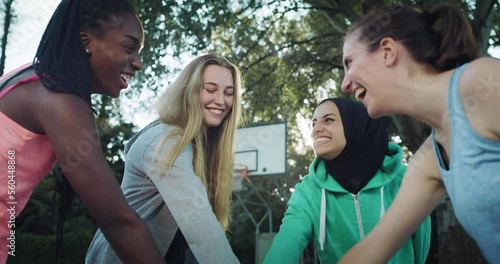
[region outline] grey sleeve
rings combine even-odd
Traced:
[[[200,179],[194,172],[192,163],[193,161],[193,153],[190,145],[186,147],[175,161],[172,167],[168,169],[165,173],[158,175],[156,170],[151,165],[158,161],[157,157],[153,157],[156,151],[156,144],[150,144],[144,153],[142,165],[146,174],[153,182],[174,218],[185,238],[189,246],[199,263],[239,263],[232,250],[225,234],[214,214],[206,192],[205,188]],[[164,154],[176,141],[169,138],[159,153]]]

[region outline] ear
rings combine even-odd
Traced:
[[[80,32],[80,37],[83,43],[83,45],[88,54],[89,52],[90,54],[91,43],[92,37],[88,34],[90,33],[84,32]]]
[[[379,47],[382,52],[384,63],[387,66],[391,66],[395,64],[397,60],[398,56],[398,44],[394,39],[389,37],[384,37],[380,42],[380,47]]]

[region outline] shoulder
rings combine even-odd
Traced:
[[[380,169],[384,172],[391,175],[396,175],[397,178],[399,174],[404,174],[405,170],[406,170],[406,166],[403,162],[403,149],[397,144],[393,142],[389,142],[387,151]]]
[[[141,130],[132,137],[130,141],[127,145],[142,146],[147,146],[153,143],[157,144],[161,140],[161,136],[165,134],[169,130],[168,126],[158,121],[154,121]]]
[[[53,133],[52,139],[57,140],[61,135],[68,134],[74,135],[83,134],[89,130],[96,130],[95,119],[91,106],[87,104],[84,100],[76,95],[64,93],[56,93],[48,90],[39,83],[31,92],[30,96],[34,98],[26,106],[31,109],[32,113],[44,131],[50,138]]]
[[[73,120],[76,122],[81,121],[78,119],[86,117],[94,120],[94,117],[92,107],[88,104],[80,97],[74,94],[53,92],[44,87],[40,81],[35,81],[31,87],[25,87],[29,89],[19,89],[19,90],[27,93],[33,98],[31,101],[30,106],[39,111],[32,112],[41,116],[45,116],[51,119],[60,118],[67,120]],[[43,111],[39,110],[43,109]]]
[[[464,85],[475,87],[475,85],[487,86],[496,85],[499,89],[500,79],[498,73],[500,69],[500,60],[495,58],[487,57],[482,57],[470,62],[465,68],[460,79],[461,84],[466,84]],[[466,89],[469,90],[474,90],[472,89]]]
[[[165,155],[178,141],[179,137],[170,133],[176,129],[176,126],[169,125],[158,121],[154,121],[140,131],[134,136],[130,140],[125,146],[126,159],[129,163],[134,160],[138,162],[147,162],[149,163],[153,160]],[[190,150],[189,145],[186,149]]]
[[[320,182],[320,181],[315,173],[317,173],[318,172],[314,172],[304,176],[301,180],[301,181],[296,184],[295,188],[295,192],[306,193],[312,192],[315,190],[321,189]],[[313,164],[310,165],[313,166]]]
[[[473,61],[465,68],[460,78],[459,89],[462,104],[472,126],[481,136],[492,139],[500,139],[500,125],[497,113],[500,112],[500,104],[497,103],[500,99],[500,60],[492,58],[481,58]]]
[[[320,197],[321,189],[311,175],[306,175],[301,181],[295,185],[295,189],[290,198],[289,204],[300,204],[309,203],[308,200],[315,200],[316,196]]]
[[[155,121],[150,124],[144,128],[131,138],[127,146],[127,152],[128,149],[137,151],[138,149],[149,150],[152,148],[156,149],[164,140],[168,147],[172,145],[178,141],[178,138],[175,136],[170,136],[169,138],[165,138],[168,134],[173,131],[176,127],[157,121]]]

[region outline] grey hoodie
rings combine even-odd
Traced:
[[[239,263],[230,246],[223,230],[212,211],[205,188],[200,179],[193,171],[193,155],[191,145],[187,146],[175,161],[173,166],[165,173],[158,176],[153,165],[157,160],[154,156],[163,136],[171,130],[173,126],[155,121],[132,138],[125,148],[125,171],[121,187],[129,204],[144,220],[151,232],[160,252],[164,256],[169,248],[178,229],[180,229],[188,244],[194,258],[187,258],[187,263]],[[86,263],[120,263],[119,259],[99,229],[98,229],[87,253]],[[177,138],[169,138],[160,151],[158,156],[163,156],[176,142]]]

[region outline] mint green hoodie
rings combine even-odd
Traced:
[[[274,264],[279,263],[298,263],[305,247],[313,240],[321,263],[335,263],[353,246],[372,230],[391,204],[399,189],[406,167],[402,162],[402,150],[398,145],[391,142],[381,168],[377,172],[377,173],[358,194],[351,194],[335,181],[333,177],[327,175],[324,162],[316,157],[309,168],[309,175],[304,177],[301,183],[297,184],[290,200],[278,234],[274,238],[272,245],[267,254],[264,263]],[[430,217],[428,217],[415,233],[388,263],[425,263],[430,244]]]

